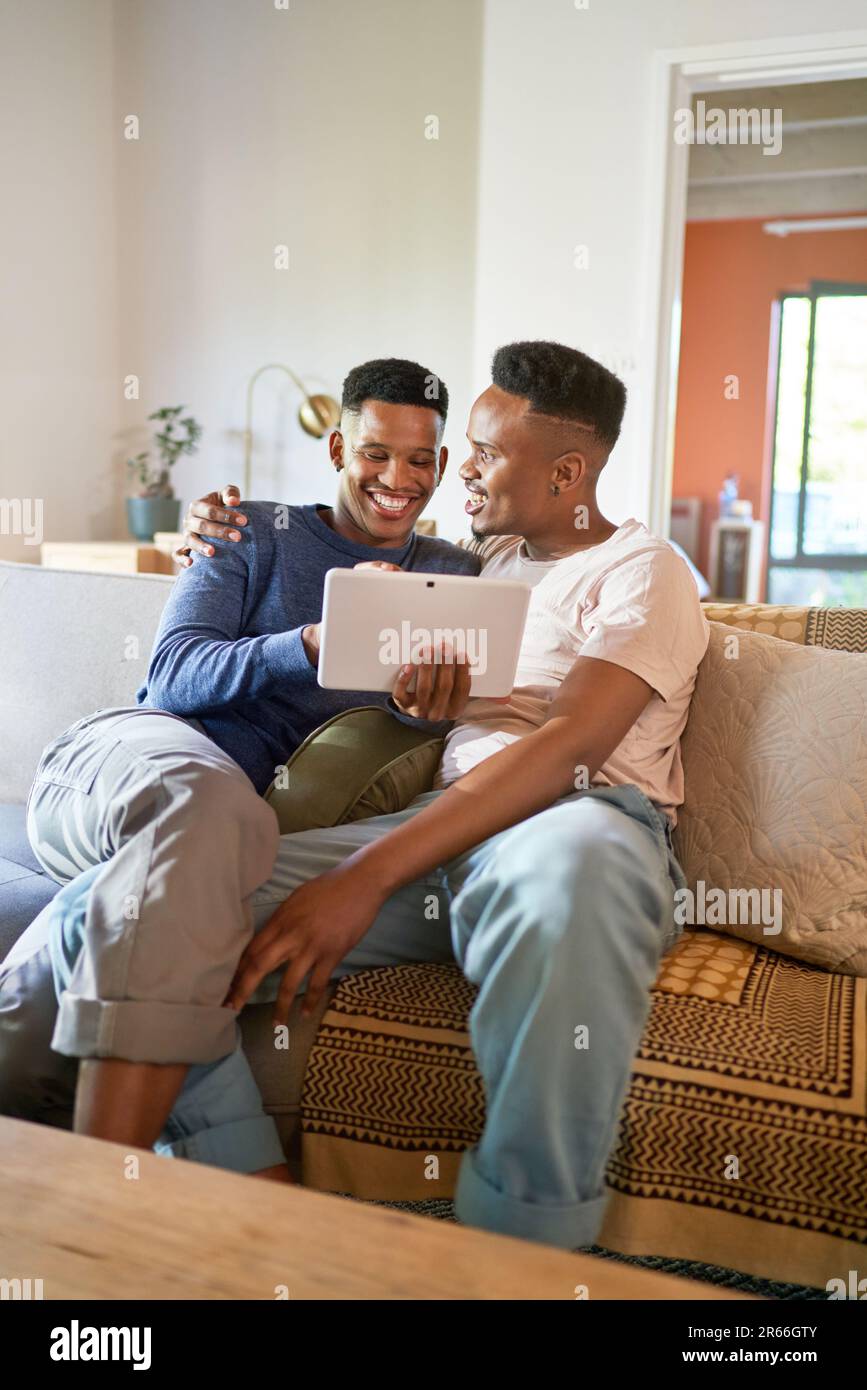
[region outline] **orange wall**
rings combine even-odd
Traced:
[[[718,514],[718,495],[725,475],[733,470],[740,478],[739,496],[751,499],[755,515],[767,522],[769,453],[766,460],[765,436],[772,304],[782,290],[807,290],[810,279],[867,282],[867,230],[793,234],[782,239],[762,232],[763,219],[692,222],[686,228],[673,486],[674,497],[697,496],[702,499],[702,540],[698,566],[707,573],[709,527]],[[724,393],[726,376],[739,377],[739,400],[726,400]]]

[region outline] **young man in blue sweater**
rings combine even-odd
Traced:
[[[324,579],[328,569],[375,563],[434,573],[478,573],[478,559],[446,542],[416,534],[413,525],[442,479],[448,453],[441,443],[449,396],[444,384],[416,363],[388,358],[356,367],[344,382],[341,427],[330,436],[330,456],[341,479],[334,507],[248,503],[242,544],[222,543],[221,564],[195,566],[180,576],[167,603],[137,707],[96,712],[59,737],[43,755],[28,802],[28,834],[44,869],[63,883],[93,868],[86,904],[87,943],[66,983],[53,1041],[58,1051],[81,1059],[75,1124],[84,1132],[151,1146],[161,1133],[128,1121],[142,1099],[177,1094],[185,1070],[166,1064],[206,1062],[235,1048],[235,1020],[222,1003],[236,961],[252,930],[249,897],[270,876],[278,844],[277,818],[262,798],[277,770],[311,731],[338,712],[359,704],[388,703],[396,718],[441,733],[467,700],[468,666],[433,662],[401,671],[392,696],[321,689],[315,676]],[[15,1032],[17,1008],[35,979],[51,979],[39,918],[4,967],[0,989],[0,1019],[6,1040]],[[210,1140],[212,1156],[230,1166],[251,1128],[267,1129],[274,1177],[286,1172],[272,1124],[231,1113]],[[201,1157],[201,1149],[176,1138],[171,1151]]]

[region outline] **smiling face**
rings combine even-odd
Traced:
[[[528,401],[491,385],[473,404],[467,433],[472,452],[459,471],[469,493],[465,508],[475,537],[516,534],[531,537],[549,524],[551,504],[552,463],[558,451],[547,437],[546,422],[537,416],[528,415]]]
[[[530,554],[566,554],[609,535],[614,528],[599,513],[595,495],[596,480],[608,454],[590,421],[557,418],[531,410],[529,400],[492,384],[473,404],[467,433],[471,448],[470,456],[459,470],[469,495],[465,506],[474,536],[515,535],[523,536]],[[576,519],[579,503],[586,514],[580,533]]]
[[[339,493],[334,510],[335,525],[346,537],[368,545],[397,548],[404,544],[436,488],[446,467],[447,451],[441,444],[443,420],[436,410],[418,406],[400,405],[365,399],[358,412],[345,411],[340,429],[332,434],[329,447],[333,463],[341,469]]]

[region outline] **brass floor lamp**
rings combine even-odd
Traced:
[[[242,497],[249,500],[251,489],[253,434],[252,424],[254,388],[259,378],[267,371],[276,370],[284,372],[301,392],[303,398],[298,413],[298,419],[303,431],[315,438],[321,438],[339,423],[340,408],[336,400],[326,394],[309,394],[303,383],[291,368],[282,363],[272,363],[264,365],[255,371],[249,380],[246,396],[246,419],[244,435],[244,465]]]

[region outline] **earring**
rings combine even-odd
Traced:
[[[551,485],[550,492],[555,497],[559,497],[560,493],[559,486],[555,485]]]

